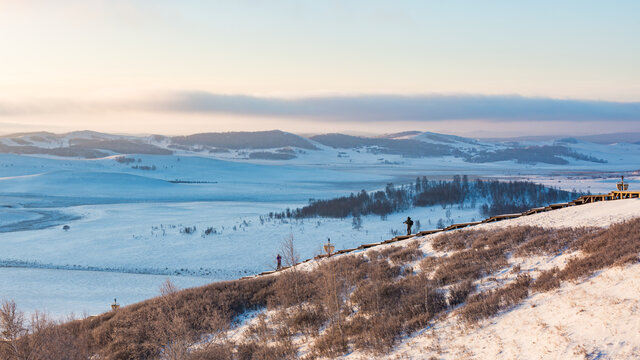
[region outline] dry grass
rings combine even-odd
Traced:
[[[568,249],[575,247],[576,242],[590,235],[600,231],[600,229],[594,228],[586,228],[557,229],[547,229],[537,234],[517,248],[514,254],[522,257],[536,255],[554,255],[559,254]]]
[[[458,231],[442,234],[433,240],[434,249],[450,252],[448,256],[424,258],[417,242],[359,254],[324,259],[314,271],[286,271],[274,276],[216,283],[198,288],[179,291],[166,291],[163,296],[88,319],[59,324],[41,321],[40,326],[13,342],[0,342],[0,359],[20,359],[15,350],[36,354],[31,359],[84,359],[94,356],[101,359],[149,359],[170,358],[193,359],[293,359],[299,355],[294,339],[300,335],[310,344],[308,358],[340,356],[356,349],[375,354],[385,353],[403,337],[424,328],[455,307],[468,322],[478,321],[514,307],[527,297],[530,290],[545,291],[558,287],[563,281],[580,279],[604,268],[638,261],[640,250],[640,218],[604,230],[586,229],[552,230],[535,227],[520,227],[486,231]],[[534,282],[523,270],[515,280],[491,290],[475,294],[475,281],[509,268],[508,256],[547,255],[579,250],[584,256],[569,261],[565,268],[542,272]],[[224,337],[196,350],[188,348],[209,334],[225,334],[237,316],[251,309],[268,309],[270,316],[259,319],[243,339],[232,342]],[[407,264],[419,260],[422,271],[415,274]]]
[[[407,245],[393,248],[395,251],[390,252],[388,255],[389,260],[394,263],[400,265],[415,261],[422,258],[424,254],[419,248],[419,241],[413,241]]]
[[[539,292],[544,292],[552,290],[559,287],[561,283],[559,278],[556,276],[559,271],[558,266],[551,269],[541,272],[535,281],[532,285],[532,289]]]
[[[581,251],[584,256],[571,258],[562,270],[555,268],[542,273],[534,284],[534,288],[539,291],[544,291],[558,287],[562,281],[575,280],[590,276],[597,271],[612,266],[621,266],[639,261],[640,247],[640,218],[614,225],[607,229],[596,231],[590,231],[572,243],[572,249]]]
[[[461,313],[463,318],[467,321],[472,322],[476,322],[482,319],[496,315],[500,311],[508,309],[518,304],[528,296],[531,279],[529,275],[525,274],[520,274],[514,282],[506,286],[493,290],[483,292],[473,296],[468,300]]]

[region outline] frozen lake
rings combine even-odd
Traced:
[[[36,310],[45,312],[57,318],[63,318],[73,313],[77,316],[98,314],[109,310],[114,298],[122,305],[132,304],[159,295],[159,289],[168,278],[180,288],[199,286],[214,280],[198,277],[146,275],[147,274],[130,274],[103,272],[23,268],[6,268],[0,267],[0,299],[13,299],[17,303],[20,310],[30,313]]]
[[[92,160],[47,158],[0,154],[0,298],[14,299],[23,311],[44,310],[56,316],[72,313],[93,315],[107,310],[114,297],[124,305],[158,295],[159,287],[169,276],[180,287],[196,286],[219,280],[234,279],[272,269],[283,240],[292,235],[302,260],[317,255],[329,237],[338,250],[388,239],[405,231],[402,223],[408,215],[421,224],[421,229],[433,229],[440,220],[448,224],[482,219],[479,209],[471,206],[414,208],[384,217],[363,215],[361,228],[354,228],[352,218],[340,219],[318,218],[299,220],[268,219],[267,214],[306,205],[309,199],[326,199],[364,190],[381,190],[388,182],[407,183],[421,175],[444,179],[454,174],[464,174],[533,181],[567,189],[600,191],[613,186],[614,179],[551,175],[560,168],[548,165],[549,169],[514,163],[469,164],[457,159],[411,159],[385,156],[400,165],[375,165],[375,155],[352,152],[353,163],[335,164],[325,153],[291,165],[269,165],[195,157],[137,155],[142,164],[156,166],[154,171],[137,170],[108,158]]]
[[[260,221],[260,217],[271,211],[281,211],[287,207],[280,203],[212,202],[191,203],[152,203],[89,205],[70,207],[64,210],[83,217],[71,223],[71,228],[66,232],[59,226],[44,229],[1,234],[0,274],[0,297],[14,299],[23,311],[47,310],[57,315],[86,312],[91,315],[104,311],[106,306],[115,296],[124,305],[158,295],[158,288],[168,276],[180,287],[195,286],[219,280],[233,279],[273,269],[282,241],[289,236],[294,237],[296,247],[302,259],[310,258],[320,253],[323,245],[329,237],[337,249],[352,248],[365,243],[385,240],[405,231],[402,223],[407,216],[421,222],[422,229],[433,228],[440,218],[446,219],[445,211],[441,206],[415,209],[390,215],[383,219],[378,216],[362,216],[362,228],[354,229],[351,218],[341,219],[270,220]],[[453,210],[450,221],[463,222],[478,218],[478,209],[466,208]],[[208,228],[214,228],[217,233],[209,235],[202,233]],[[197,229],[189,235],[181,231],[186,227]]]

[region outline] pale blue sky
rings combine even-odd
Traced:
[[[271,1],[244,0],[224,1],[130,1],[108,0],[0,1],[0,118],[0,132],[41,129],[60,131],[83,128],[103,131],[177,133],[278,128],[300,132],[320,132],[328,120],[336,130],[375,131],[406,129],[445,131],[463,134],[499,121],[499,131],[516,134],[568,132],[580,121],[580,131],[587,133],[622,127],[640,132],[640,1]],[[245,95],[286,106],[293,97],[318,106],[318,98],[347,102],[348,113],[361,115],[350,118],[328,110],[291,110],[296,116],[270,111],[262,113],[242,102],[233,105],[192,109],[175,103],[186,94],[204,94],[218,101],[228,95]],[[387,102],[384,121],[367,122],[366,100],[374,94],[389,98],[408,97],[411,101]],[[533,99],[524,107],[514,97],[582,100],[531,111],[534,104],[550,102]],[[429,113],[428,101],[448,95],[451,110],[438,109],[443,116],[436,118]],[[467,99],[488,96],[492,111],[473,112]],[[598,100],[598,116],[585,116],[579,104],[591,105]]]

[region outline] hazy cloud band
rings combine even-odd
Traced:
[[[85,114],[98,113],[137,111],[157,113],[176,113],[223,114],[252,117],[286,118],[299,120],[368,122],[407,121],[485,120],[510,122],[515,121],[640,121],[640,102],[620,102],[542,98],[510,95],[378,95],[322,96],[298,98],[280,98],[239,95],[231,95],[202,92],[179,92],[153,97],[115,101],[78,101],[42,100],[16,104],[0,102],[0,117],[39,114],[81,113]]]
[[[225,95],[202,92],[186,92],[173,95],[151,105],[154,109],[164,111],[208,113],[219,113],[250,116],[309,118],[317,120],[347,120],[361,122],[374,121],[391,121],[395,120],[414,121],[474,120],[479,119],[506,121],[556,120],[571,121],[600,121],[604,120],[631,121],[640,120],[640,102],[629,103],[582,100],[570,100],[513,96],[465,95],[429,95],[411,96],[389,95],[335,96],[290,99],[261,97],[238,95]]]

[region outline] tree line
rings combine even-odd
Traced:
[[[282,212],[271,212],[267,216],[277,219],[292,218],[297,219],[319,217],[339,218],[356,217],[373,214],[383,216],[413,208],[440,205],[444,208],[456,205],[461,206],[467,205],[474,207],[481,202],[480,211],[484,217],[506,213],[521,212],[531,208],[574,199],[584,194],[574,191],[567,191],[526,181],[515,181],[503,182],[495,180],[469,180],[467,175],[455,175],[452,181],[430,180],[425,177],[418,177],[413,183],[396,186],[389,182],[383,190],[368,192],[364,190],[345,196],[324,200],[311,200],[307,206],[295,209],[287,209]]]

